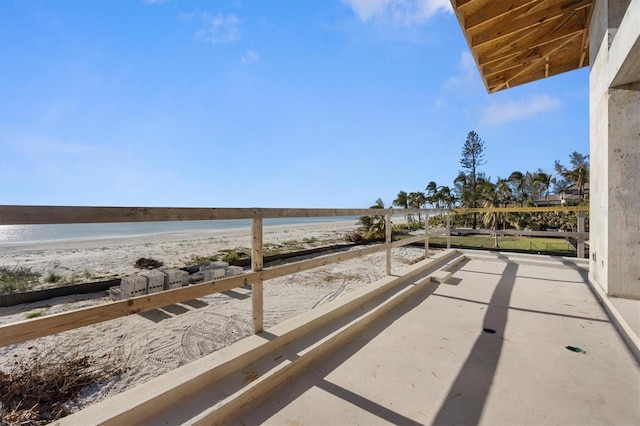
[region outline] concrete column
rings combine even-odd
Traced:
[[[590,27],[590,141],[591,157],[590,196],[590,278],[601,286],[611,296],[640,298],[640,59],[640,0],[596,0]]]
[[[634,298],[640,298],[640,81],[626,86],[609,89],[608,106],[609,127],[608,162],[609,169],[608,188],[608,264],[607,274],[608,294]],[[599,259],[606,263],[606,259]]]

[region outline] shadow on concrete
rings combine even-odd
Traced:
[[[462,281],[462,279],[458,278],[451,278],[446,282],[443,284],[456,286],[459,285]]]
[[[445,400],[437,414],[433,423],[437,425],[464,424],[478,424],[480,420],[494,378],[501,353],[508,316],[509,304],[517,273],[518,265],[514,263],[507,263],[505,268],[488,305],[482,326],[478,329],[479,335],[470,353],[451,387]],[[481,332],[484,328],[495,330],[495,334]]]
[[[549,315],[589,321],[610,323],[611,322],[607,319],[596,318],[580,316],[573,315],[546,311],[533,310],[531,309],[514,307],[510,307],[507,309],[511,310]],[[439,297],[451,299],[472,303],[483,305],[488,305],[488,303],[476,300],[470,299],[447,295],[438,294],[434,294],[435,297]]]
[[[585,283],[589,283],[589,274],[588,267],[581,266],[569,260],[562,258],[560,258],[561,262],[566,266],[579,272],[580,275],[582,279]]]
[[[562,280],[558,280],[546,278],[537,277],[520,275],[519,274],[518,278],[529,279],[539,281],[543,281],[556,282],[560,284],[584,284],[587,282],[583,281],[578,281]]]
[[[415,425],[419,423],[371,400],[326,380],[328,375],[356,353],[388,327],[407,313],[417,307],[439,287],[438,283],[432,283],[417,291],[412,297],[369,325],[355,337],[343,345],[341,349],[325,357],[316,359],[304,375],[296,377],[294,381],[289,380],[285,381],[269,393],[253,401],[251,405],[242,409],[246,416],[240,416],[230,420],[241,421],[245,424],[264,424],[272,416],[313,387],[319,388],[376,416],[381,420],[394,424],[405,425]],[[269,395],[278,395],[279,399],[275,402],[269,401]],[[288,357],[292,361],[298,357]],[[263,336],[269,338],[272,336]]]
[[[368,412],[395,425],[421,425],[418,422],[406,417],[360,395],[326,380],[323,380],[316,384],[317,387]]]
[[[461,272],[469,273],[474,274],[479,274],[497,276],[502,276],[502,274],[500,273],[495,273],[483,271],[479,271],[468,269],[460,269]]]

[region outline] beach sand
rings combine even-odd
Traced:
[[[97,324],[22,343],[0,348],[0,369],[8,371],[13,361],[37,351],[44,354],[55,349],[60,353],[100,356],[110,354],[124,368],[123,373],[101,386],[87,390],[73,407],[78,409],[123,391],[221,348],[252,334],[251,289],[239,288],[234,290],[164,307],[147,312]],[[90,275],[96,277],[122,276],[141,272],[132,266],[139,257],[146,257],[162,261],[166,267],[182,267],[194,256],[209,256],[223,249],[250,246],[250,229],[243,229],[92,240],[0,245],[0,265],[10,267],[17,265],[28,267],[45,275],[52,271],[65,277]],[[385,252],[266,281],[264,285],[264,324],[266,329],[377,280],[385,276]],[[329,244],[342,240],[343,236],[357,227],[354,222],[267,227],[264,230],[264,243],[278,244],[293,240],[314,239]],[[0,325],[25,320],[29,313],[40,312],[46,315],[109,302],[106,292],[87,295],[78,295],[0,309]],[[392,250],[392,267],[397,270],[425,254],[423,248],[403,247]]]

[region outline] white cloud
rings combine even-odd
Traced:
[[[186,22],[184,23],[190,22],[194,19],[196,15],[193,13],[182,13],[177,16],[177,20],[181,22]]]
[[[446,107],[447,106],[447,102],[446,98],[442,97],[440,97],[436,99],[435,104],[436,109],[441,109]]]
[[[260,57],[257,53],[250,49],[248,49],[246,53],[241,57],[241,60],[242,64],[247,65],[254,63],[258,61]]]
[[[462,51],[457,67],[458,73],[450,77],[443,83],[443,89],[449,90],[454,89],[466,89],[478,83],[480,79],[476,67],[474,59],[468,49]]]
[[[416,24],[423,24],[440,11],[447,13],[452,13],[451,5],[449,0],[343,0],[343,2],[349,5],[360,20],[366,23],[372,21],[387,23],[393,23],[398,25],[409,26]]]
[[[214,44],[225,43],[230,43],[239,40],[241,37],[239,26],[240,21],[236,16],[232,14],[225,16],[219,14],[214,17],[208,14],[204,14],[202,17],[206,23],[204,28],[197,31],[196,36],[197,39]]]
[[[532,117],[540,113],[553,110],[561,106],[561,100],[545,94],[540,95],[533,95],[521,100],[514,100],[508,99],[492,102],[483,112],[480,118],[482,122],[488,125],[499,125],[507,122],[520,120]]]

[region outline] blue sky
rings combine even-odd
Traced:
[[[389,204],[399,191],[422,191],[430,180],[450,186],[459,170],[460,153],[468,131],[475,130],[485,142],[487,164],[480,169],[494,180],[516,170],[553,172],[554,159],[567,165],[571,151],[588,153],[588,68],[490,95],[486,93],[448,0],[409,0],[141,1],[60,1],[0,0],[0,204],[214,207],[368,207],[379,197]]]

